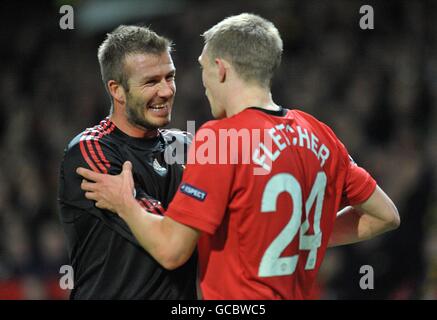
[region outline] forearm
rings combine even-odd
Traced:
[[[117,213],[127,224],[135,237],[141,246],[152,255],[155,259],[159,261],[159,253],[162,252],[160,246],[164,243],[165,235],[162,230],[162,223],[163,217],[161,216],[148,213],[143,209],[137,201],[133,200],[128,202],[124,207],[118,209]]]
[[[117,211],[119,215],[128,225],[135,237],[143,248],[165,268],[171,270],[180,266],[188,260],[194,250],[198,235],[197,231],[186,226],[181,225],[167,217],[149,213],[142,208],[137,201],[128,201],[124,206]]]
[[[400,217],[395,205],[378,185],[371,196],[364,202],[353,207],[347,207],[339,212],[335,221],[333,231],[328,244],[330,247],[358,242],[372,238],[382,233],[398,228],[400,224]]]
[[[123,165],[122,171],[119,175],[115,176],[97,173],[84,168],[78,168],[77,173],[86,179],[82,181],[81,187],[85,192],[86,199],[94,200],[97,208],[108,210],[118,214],[128,225],[135,237],[143,248],[151,254],[164,268],[173,269],[181,265],[186,262],[194,251],[197,240],[200,235],[200,231],[196,229],[178,222],[170,218],[152,214],[144,210],[136,200],[133,195],[134,191],[134,183],[132,173],[132,165],[128,160]]]
[[[393,229],[392,225],[386,221],[372,216],[357,209],[352,207],[347,207],[339,212],[335,221],[333,231],[329,240],[328,246],[331,247],[350,244],[370,239],[376,236]]]

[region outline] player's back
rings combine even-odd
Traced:
[[[340,202],[346,173],[347,152],[329,128],[305,113],[295,110],[284,110],[282,114],[251,108],[220,122],[220,129],[236,130],[240,140],[238,159],[235,169],[227,210],[222,223],[213,236],[205,236],[199,244],[211,250],[202,268],[205,272],[202,290],[208,299],[301,299],[309,298],[317,273],[322,261]],[[248,164],[247,149],[244,130],[250,131],[250,160]],[[227,152],[233,154],[229,137]],[[221,275],[217,281],[217,274]]]

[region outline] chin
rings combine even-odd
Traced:
[[[148,124],[151,127],[155,128],[160,128],[166,126],[170,123],[171,119],[171,114],[166,114],[168,115],[162,116],[155,115],[148,113],[150,114],[145,114],[143,118],[143,122],[144,124]]]
[[[159,128],[167,126],[170,122],[170,119],[161,119],[163,120],[159,120],[151,123],[157,128]]]

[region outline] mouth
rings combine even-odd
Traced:
[[[159,104],[151,105],[147,108],[154,110],[161,110],[165,108],[168,108],[168,104],[166,103],[162,104]]]
[[[157,104],[155,104],[148,106],[148,110],[149,110],[154,114],[158,116],[166,116],[169,114],[170,106],[168,102],[167,103]]]

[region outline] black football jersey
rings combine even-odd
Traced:
[[[60,219],[66,235],[70,261],[74,271],[74,288],[71,293],[70,299],[196,299],[196,271],[197,259],[195,255],[185,264],[179,268],[171,271],[165,269],[139,245],[126,223],[114,213],[97,208],[94,202],[85,198],[84,191],[79,187],[83,178],[75,172],[78,167],[89,168],[97,172],[116,175],[120,173],[124,162],[128,160],[132,162],[137,201],[150,212],[162,214],[173,197],[181,180],[186,152],[191,139],[187,133],[175,130],[160,129],[157,137],[149,139],[130,137],[117,128],[110,119],[106,118],[97,126],[89,128],[74,138],[69,144],[65,151],[60,173],[59,201],[60,205]]]

